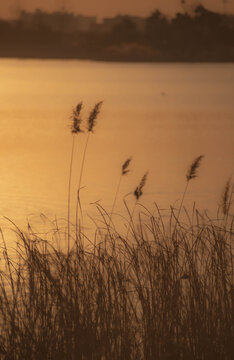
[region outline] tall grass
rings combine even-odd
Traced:
[[[175,223],[171,222],[171,228],[162,219],[160,212],[151,213],[144,210],[139,212],[139,220],[136,226],[132,227],[127,239],[114,230],[108,232],[107,244],[103,245],[103,225],[95,245],[87,241],[85,246],[75,241],[68,257],[54,246],[35,234],[28,235],[15,228],[18,236],[17,258],[11,258],[8,254],[6,244],[2,249],[2,256],[5,260],[5,267],[0,276],[0,349],[1,359],[194,359],[232,359],[234,327],[233,316],[233,223],[230,217],[225,223],[222,218],[213,221],[196,210],[190,224],[178,223],[174,232]]]
[[[81,127],[81,121],[82,121],[80,116],[83,104],[82,103],[78,103],[75,109],[73,109],[72,118],[71,130],[72,136],[72,144],[71,155],[70,164],[69,175],[68,194],[68,217],[67,215],[68,223],[68,254],[70,250],[70,207],[71,187],[72,174],[73,162],[74,153],[75,141],[76,135],[82,132]]]
[[[186,177],[186,185],[184,190],[179,208],[177,217],[179,218],[180,214],[183,204],[184,200],[188,187],[189,184],[191,180],[196,178],[197,176],[197,171],[200,166],[201,162],[202,158],[203,160],[204,155],[201,155],[194,159],[194,160],[191,164],[187,172]]]
[[[15,256],[9,255],[6,241],[2,232],[0,287],[0,360],[76,360],[145,360],[232,360],[234,352],[234,303],[233,218],[231,205],[233,189],[230,180],[225,187],[218,217],[214,220],[194,208],[190,216],[187,212],[187,222],[180,220],[179,215],[182,210],[182,203],[178,214],[171,208],[165,218],[156,206],[152,213],[139,203],[145,184],[147,175],[144,176],[132,195],[136,197],[135,211],[137,216],[133,217],[130,210],[128,218],[122,220],[128,230],[128,234],[122,232],[118,226],[110,225],[111,213],[106,212],[100,205],[96,205],[100,216],[100,224],[94,230],[91,238],[84,234],[86,242],[76,241],[77,229],[69,230],[70,236],[69,252],[60,251],[67,238],[56,222],[51,242],[31,229],[25,233],[12,223],[17,238]]]
[[[115,194],[114,200],[112,206],[111,212],[110,213],[109,226],[110,226],[112,219],[112,215],[113,215],[116,203],[119,194],[122,178],[125,176],[130,172],[130,169],[129,169],[132,159],[131,157],[127,159],[126,159],[124,163],[122,164],[121,171]]]
[[[87,131],[86,140],[83,153],[81,166],[78,185],[77,190],[76,212],[76,240],[78,240],[80,233],[81,225],[79,221],[79,213],[78,211],[80,207],[80,211],[81,209],[80,192],[82,185],[82,181],[85,163],[86,155],[90,137],[90,134],[94,132],[94,128],[96,125],[98,116],[100,112],[100,109],[103,103],[103,101],[99,101],[101,102],[96,103],[92,110],[91,111],[87,120]]]

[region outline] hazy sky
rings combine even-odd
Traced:
[[[170,15],[182,9],[181,4],[181,0],[0,0],[0,17],[4,17],[15,16],[20,9],[33,10],[37,8],[43,9],[49,11],[56,10],[60,10],[64,7],[67,11],[71,11],[87,15],[96,15],[100,18],[104,16],[112,16],[119,13],[126,14],[126,13],[145,16],[150,14],[154,9],[158,8],[166,14]],[[225,7],[227,12],[234,13],[234,0],[184,0],[187,4],[187,8],[201,3],[208,8],[217,11],[223,11],[223,3],[226,3]]]

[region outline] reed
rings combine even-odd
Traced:
[[[77,104],[76,108],[73,109],[72,116],[71,132],[72,134],[72,145],[70,163],[69,175],[68,194],[68,213],[67,217],[68,221],[68,254],[70,250],[70,207],[71,187],[72,174],[73,160],[74,155],[75,139],[77,134],[82,132],[81,127],[81,123],[82,121],[80,116],[83,104],[81,102]]]
[[[146,183],[147,178],[148,174],[148,172],[144,174],[139,184],[136,188],[134,192],[134,195],[137,201],[139,200],[143,193],[143,189]]]
[[[221,206],[224,216],[228,216],[232,202],[232,197],[234,189],[234,184],[231,184],[231,178],[229,178],[226,183],[223,192],[221,202]]]
[[[101,102],[96,103],[92,110],[91,111],[87,120],[87,135],[83,153],[81,165],[79,178],[77,190],[76,212],[76,240],[78,240],[80,232],[81,227],[78,220],[79,218],[79,206],[82,214],[81,204],[80,199],[80,192],[82,185],[82,181],[83,175],[86,156],[89,141],[90,137],[90,134],[94,132],[94,126],[95,128],[97,122],[97,118],[100,112],[100,109],[103,103],[103,101],[99,101]]]
[[[130,211],[126,202],[127,201],[124,201],[129,217],[130,221],[129,221],[127,229],[127,233],[126,238],[128,238],[128,236],[131,226],[133,230],[134,228],[134,224],[133,219],[136,208],[137,205],[140,198],[143,194],[143,189],[145,186],[148,174],[148,172],[146,172],[141,179],[140,183],[139,184],[134,191],[133,194],[136,199],[131,213]]]
[[[121,183],[123,176],[126,176],[130,171],[129,167],[132,160],[132,157],[128,157],[130,158],[126,159],[124,163],[122,164],[121,171],[117,186],[114,199],[112,206],[111,213],[110,211],[109,227],[110,225],[112,220],[112,216],[114,212],[115,207],[117,199],[119,194]]]
[[[68,257],[57,248],[52,240],[48,242],[41,235],[34,233],[25,233],[15,228],[18,238],[17,257],[11,258],[7,250],[6,241],[2,250],[6,266],[5,270],[0,272],[0,347],[1,359],[115,359],[160,359],[214,359],[231,360],[233,353],[233,277],[234,273],[233,254],[233,223],[230,218],[226,223],[210,219],[204,215],[202,222],[199,216],[193,226],[189,223],[178,226],[174,235],[178,240],[177,245],[171,237],[172,230],[156,213],[144,210],[139,212],[137,222],[127,238],[113,228],[106,239],[107,232],[102,224],[98,230],[98,239],[87,239],[86,244],[74,243]],[[104,235],[107,243],[104,247]]]
[[[186,184],[182,197],[178,212],[177,217],[178,220],[179,218],[184,201],[187,191],[189,183],[191,180],[196,178],[197,176],[197,171],[200,166],[201,162],[201,161],[204,157],[204,155],[201,155],[194,159],[194,160],[191,164],[187,172],[186,177]]]
[[[180,222],[179,216],[187,188],[184,192],[176,219],[176,226],[172,225],[175,215],[173,207],[169,210],[166,218],[162,216],[156,204],[152,212],[139,204],[148,177],[146,172],[133,194],[136,200],[132,214],[128,208],[128,217],[121,219],[129,229],[127,235],[114,226],[109,232],[111,215],[100,204],[96,205],[100,218],[93,230],[93,234],[90,238],[84,232],[85,242],[77,241],[78,223],[76,218],[76,228],[72,230],[68,222],[69,245],[68,252],[61,250],[66,242],[66,235],[56,219],[54,226],[54,231],[41,234],[33,230],[33,226],[28,223],[28,231],[24,232],[9,220],[17,239],[14,255],[10,255],[6,239],[1,230],[0,256],[1,260],[0,283],[0,360],[136,360],[232,360],[234,352],[234,304],[233,300],[234,290],[233,222],[231,198],[233,191],[230,181],[226,184],[221,204],[223,213],[221,218],[211,219],[194,207],[192,214],[187,213],[187,221]],[[97,103],[88,120],[88,132],[81,169],[78,190],[81,188],[85,156],[90,132],[92,131],[102,103]],[[199,156],[191,165],[186,177],[187,184],[196,177],[202,156]],[[122,166],[121,178],[129,172],[130,157]],[[72,163],[74,150],[72,145],[70,172],[72,178]],[[137,207],[139,216],[132,216]],[[70,200],[70,179],[68,205]]]

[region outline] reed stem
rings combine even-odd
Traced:
[[[78,240],[78,229],[79,227],[79,235],[80,233],[80,226],[78,226],[79,206],[82,215],[82,211],[80,199],[80,191],[82,183],[82,179],[84,170],[85,161],[87,150],[88,145],[90,137],[90,132],[88,132],[86,139],[83,155],[82,160],[81,166],[79,179],[77,191],[76,211],[76,240]]]
[[[71,189],[71,183],[72,175],[73,159],[74,155],[75,139],[75,134],[73,134],[72,139],[72,147],[71,152],[70,165],[69,176],[68,193],[68,217],[67,215],[68,221],[68,254],[70,250],[70,209],[71,203],[70,205]]]

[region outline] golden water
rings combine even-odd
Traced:
[[[225,182],[234,170],[233,156],[234,152],[234,64],[134,64],[108,63],[85,61],[64,61],[0,59],[0,203],[1,225],[4,221],[3,216],[9,217],[20,225],[26,222],[27,216],[32,219],[42,212],[50,218],[67,216],[67,201],[68,179],[71,145],[71,135],[69,129],[71,109],[80,101],[84,102],[83,118],[86,119],[93,105],[100,100],[104,102],[94,134],[90,138],[85,164],[81,195],[84,210],[91,214],[95,212],[94,206],[89,204],[99,201],[107,210],[111,209],[122,163],[127,157],[132,156],[131,173],[123,179],[116,208],[117,213],[123,211],[122,196],[134,190],[144,173],[149,170],[149,176],[141,201],[149,207],[155,200],[163,208],[168,208],[170,204],[177,205],[184,188],[187,168],[193,159],[203,153],[205,157],[198,173],[199,177],[191,182],[185,204],[190,207],[194,199],[200,208],[212,210],[216,208]],[[78,135],[75,150],[72,195],[72,201],[74,205],[85,135]],[[128,200],[131,207],[131,195]]]

